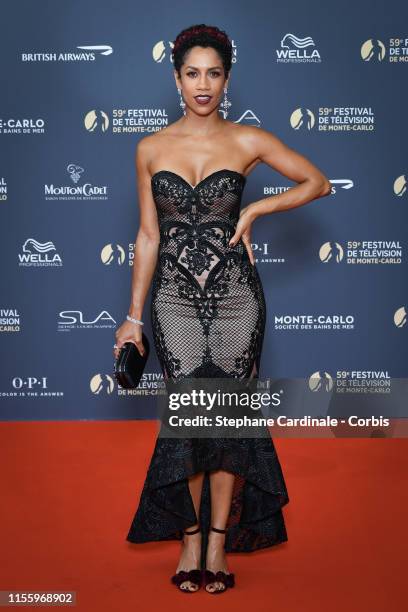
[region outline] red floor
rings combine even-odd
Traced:
[[[201,591],[191,595],[178,592],[168,579],[176,567],[180,542],[133,544],[124,541],[135,510],[156,435],[156,423],[147,421],[79,422],[34,422],[2,423],[0,427],[1,468],[1,505],[0,590],[71,590],[77,592],[77,610],[89,612],[152,610],[209,610],[289,611],[401,611],[406,609],[405,571],[407,554],[407,439],[274,439],[290,494],[290,503],[284,509],[289,541],[278,546],[249,554],[229,554],[229,568],[236,574],[237,588],[215,597]]]

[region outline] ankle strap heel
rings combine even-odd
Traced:
[[[196,568],[189,570],[181,570],[171,577],[171,582],[177,586],[179,590],[185,593],[193,593],[197,591],[201,586],[203,579],[203,570]],[[198,527],[190,531],[182,530],[183,535],[193,535],[198,533],[201,531],[201,527],[198,523]],[[193,583],[194,588],[183,586],[187,582]]]
[[[183,534],[188,535],[193,535],[199,532],[200,532],[201,528],[199,525],[197,528],[192,531],[189,531],[183,530]]]
[[[219,529],[215,527],[214,528],[212,525],[210,529],[215,532],[220,533],[221,533],[225,534],[227,531],[227,529]]]
[[[213,595],[218,594],[224,593],[228,588],[233,588],[235,585],[235,573],[228,573],[221,571],[214,572],[210,570],[205,569],[203,573],[203,580],[206,592],[207,592]],[[220,589],[216,588],[213,590],[208,590],[206,586],[212,585],[217,582],[222,583],[224,588]],[[221,529],[211,526],[210,530],[218,533],[225,534],[227,533],[227,529]]]

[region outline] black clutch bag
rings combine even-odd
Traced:
[[[132,342],[126,342],[122,347],[114,363],[114,374],[117,381],[120,386],[127,389],[136,388],[138,385],[142,376],[150,351],[150,345],[147,336],[142,332],[142,342],[145,349],[145,353],[144,356],[140,355],[137,346]]]

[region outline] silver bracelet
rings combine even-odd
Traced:
[[[126,318],[127,320],[137,324],[144,325],[144,323],[140,320],[130,317],[132,316],[127,315]]]

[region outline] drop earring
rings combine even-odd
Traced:
[[[220,103],[220,107],[222,111],[224,118],[227,118],[228,114],[228,110],[232,105],[228,98],[227,97],[227,88],[224,88],[224,100]]]
[[[177,90],[180,97],[180,107],[182,108],[184,116],[186,114],[185,109],[186,105],[182,97],[181,90],[179,87]]]

